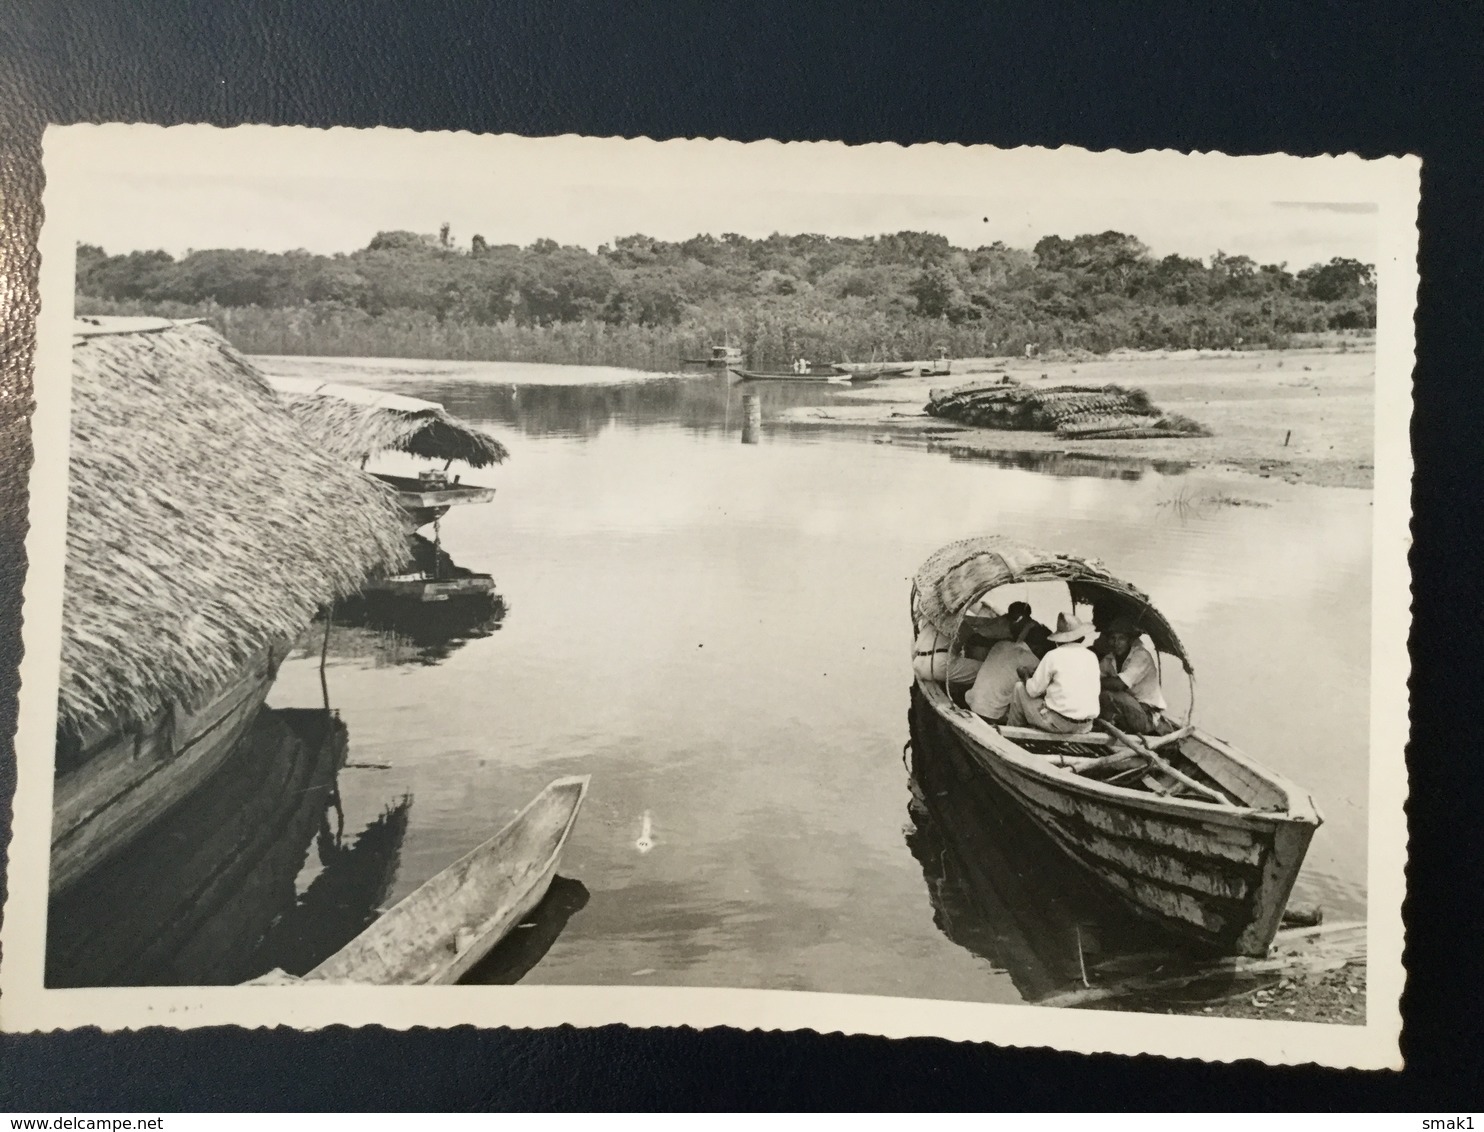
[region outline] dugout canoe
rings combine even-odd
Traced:
[[[556,779],[496,835],[419,887],[334,955],[307,973],[303,980],[396,985],[447,984],[457,982],[542,901],[554,879],[562,853],[588,789],[590,775]]]
[[[942,682],[918,672],[915,681],[926,703],[947,725],[950,734],[1067,856],[1138,914],[1215,953],[1263,956],[1270,946],[1313,834],[1324,819],[1309,793],[1230,744],[1190,723],[1154,739],[1128,739],[1109,730],[1068,737],[990,723],[955,702]],[[1005,584],[1062,582],[1074,607],[1101,626],[1120,616],[1132,617],[1162,658],[1173,657],[1193,680],[1193,667],[1174,630],[1140,590],[1114,576],[1097,560],[1053,553],[989,535],[953,543],[934,553],[915,576],[911,602],[914,638],[929,624],[952,641],[983,599]]]
[[[845,384],[854,381],[874,380],[874,376],[857,378],[833,369],[815,369],[805,372],[783,371],[752,371],[732,367],[730,371],[741,381],[800,382]]]
[[[855,363],[843,362],[835,363],[832,367],[837,373],[850,376],[852,380],[866,380],[907,375],[915,370],[916,366],[911,363]]]

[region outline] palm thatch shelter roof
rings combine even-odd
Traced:
[[[204,325],[96,319],[78,322],[73,343],[69,498],[59,723],[76,731],[141,722],[168,703],[191,704],[209,695],[269,643],[298,635],[322,606],[357,590],[370,573],[400,568],[407,551],[401,512],[391,491],[318,447],[284,408],[260,374],[215,331]]]
[[[920,567],[914,579],[917,604],[924,617],[943,633],[955,634],[966,612],[983,596],[1001,586],[1019,582],[1063,581],[1073,600],[1099,607],[1107,617],[1128,616],[1142,634],[1148,634],[1159,650],[1177,657],[1190,674],[1194,667],[1173,628],[1142,591],[1111,574],[1099,560],[1066,553],[1051,552],[1001,536],[989,535],[962,539],[939,548]]]
[[[442,406],[434,402],[353,386],[300,378],[276,377],[267,379],[299,421],[324,449],[358,463],[381,451],[391,449],[434,460],[459,461],[477,469],[505,461],[509,452],[497,439],[447,413]]]

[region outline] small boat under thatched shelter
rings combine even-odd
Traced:
[[[73,343],[69,491],[51,877],[55,893],[119,849],[220,767],[260,707],[289,644],[324,606],[359,590],[367,577],[400,569],[408,550],[395,494],[316,444],[283,405],[265,379],[217,333],[205,325],[156,320],[79,319]]]
[[[445,472],[453,462],[462,462],[475,470],[504,462],[510,453],[498,439],[454,416],[437,403],[357,386],[288,377],[268,379],[286,406],[323,450],[363,466],[380,452],[395,451],[443,463],[443,468],[413,477],[374,473],[397,492],[412,530],[438,519],[454,505],[490,501],[495,489],[450,482]]]
[[[267,380],[304,427],[329,452],[357,462],[391,449],[432,460],[458,461],[477,469],[503,462],[510,455],[502,442],[448,413],[441,404],[357,386],[290,377],[272,377]]]

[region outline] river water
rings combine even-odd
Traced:
[[[1293,899],[1323,905],[1329,920],[1362,919],[1365,907],[1371,492],[1314,488],[1127,461],[969,459],[860,428],[823,428],[783,419],[788,410],[850,396],[847,388],[762,386],[762,429],[744,442],[743,391],[715,373],[670,380],[558,367],[259,358],[266,370],[365,383],[438,401],[507,441],[510,462],[465,478],[499,488],[493,504],[456,509],[441,522],[440,544],[459,566],[494,575],[501,603],[468,622],[334,624],[322,688],[318,626],[283,667],[268,702],[276,709],[317,709],[327,696],[349,736],[334,822],[344,846],[383,844],[374,898],[385,908],[487,837],[554,777],[589,773],[593,783],[546,909],[476,980],[758,987],[997,1001],[1031,1000],[1069,985],[1080,963],[1149,944],[993,797],[953,788],[965,772],[910,712],[909,580],[927,554],[949,540],[987,531],[1093,556],[1147,592],[1180,633],[1195,663],[1197,720],[1312,791],[1324,814]],[[300,895],[328,868],[323,844],[298,873]]]

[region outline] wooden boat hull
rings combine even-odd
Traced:
[[[394,489],[405,516],[408,532],[412,533],[442,517],[455,505],[490,502],[497,492],[493,488],[459,485],[436,488],[423,487],[416,479],[377,473],[375,477]]]
[[[92,872],[60,898],[51,900],[47,913],[47,987],[233,984],[252,972],[254,950],[276,919],[294,908],[295,882],[322,816],[347,745],[345,725],[324,710],[267,710],[258,713],[232,760],[124,852]]]
[[[1322,819],[1306,793],[1212,737],[1194,730],[1189,740],[1220,752],[1234,780],[1261,785],[1277,803],[1273,808],[1253,809],[1168,797],[1107,784],[1056,766],[1051,758],[1024,750],[977,716],[953,703],[939,683],[918,679],[920,693],[975,762],[989,774],[1062,851],[1135,912],[1214,951],[1255,956],[1266,955],[1310,841]]]
[[[241,671],[197,708],[165,708],[139,728],[97,732],[82,739],[80,751],[69,760],[77,764],[59,771],[55,780],[49,886],[52,896],[65,891],[93,868],[114,856],[172,807],[209,779],[233,752],[262,705],[287,649],[279,644],[257,653]]]
[[[909,364],[837,363],[832,368],[839,374],[848,375],[855,380],[867,380],[885,377],[903,376],[913,372],[915,367]]]
[[[740,381],[748,382],[755,381],[784,382],[831,383],[840,384],[847,383],[853,379],[849,375],[831,370],[802,373],[787,371],[772,372],[750,371],[733,368],[731,372],[737,376]]]
[[[362,587],[361,594],[421,603],[431,603],[470,598],[489,599],[496,591],[493,577],[486,574],[469,574],[464,576],[440,578],[423,575],[403,575],[374,580]]]
[[[561,852],[572,829],[589,785],[588,775],[555,780],[496,835],[406,897],[342,949],[305,975],[306,980],[407,985],[456,983],[543,899],[558,869]]]

